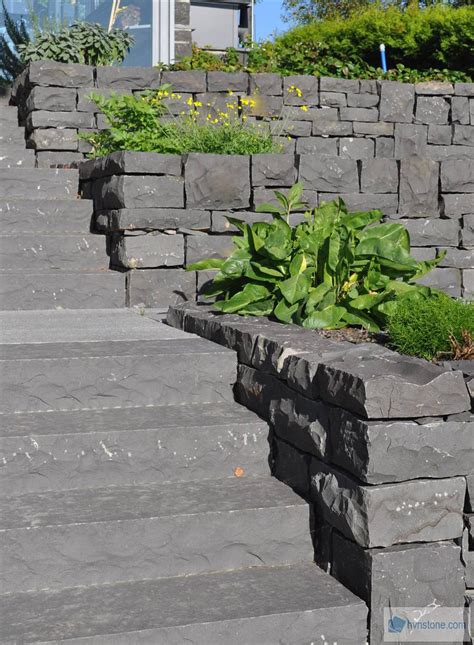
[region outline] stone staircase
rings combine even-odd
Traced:
[[[198,645],[334,644],[363,645],[366,639],[367,608],[364,603],[314,564],[310,509],[304,500],[270,475],[267,425],[257,416],[234,402],[232,387],[236,379],[236,352],[163,324],[160,312],[147,311],[145,316],[120,307],[121,274],[101,270],[102,256],[87,229],[91,205],[76,199],[77,173],[70,170],[43,170],[19,163],[21,141],[11,117],[12,162],[0,169],[2,240],[0,336],[0,644],[44,643],[151,645],[191,643]],[[2,133],[7,132],[5,115],[11,109],[0,108]]]

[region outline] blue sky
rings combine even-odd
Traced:
[[[288,23],[283,22],[281,18],[282,10],[282,4],[281,0],[261,0],[255,4],[255,20],[256,40],[260,40],[272,35],[276,31],[280,32],[289,28]]]

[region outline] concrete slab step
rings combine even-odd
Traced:
[[[68,587],[185,575],[263,565],[270,566],[313,560],[313,546],[309,523],[309,505],[285,485],[268,475],[262,477],[232,478],[162,484],[144,484],[128,487],[122,486],[33,494],[0,499],[0,541],[2,553],[2,592],[11,592]]]
[[[0,351],[0,413],[55,410],[100,409],[138,405],[166,405],[229,401],[233,400],[232,387],[236,379],[236,354],[201,338],[184,338],[178,340],[120,341],[85,343],[54,343],[2,345]]]
[[[68,271],[82,270],[103,271],[108,269],[109,265],[104,236],[89,234],[66,234],[21,233],[17,234],[0,235],[0,272],[5,273],[19,271],[26,268],[30,271],[36,270],[41,271],[55,270]]]
[[[9,145],[2,145],[0,152],[0,168],[34,168],[36,161],[34,151],[29,149],[26,149],[19,144],[15,145],[11,144]]]
[[[30,233],[89,233],[93,209],[93,201],[85,200],[59,200],[8,199],[0,203],[0,221],[2,234]]]
[[[197,645],[306,645],[310,643],[337,643],[341,645],[365,645],[367,638],[367,608],[363,602],[315,565],[305,563],[288,566],[257,567],[235,571],[97,586],[64,590],[0,595],[0,612],[3,616],[1,635],[6,642],[66,643],[72,645],[180,645],[186,641]]]
[[[113,271],[95,272],[78,271],[69,273],[56,271],[42,272],[26,270],[8,273],[8,278],[0,279],[0,310],[42,310],[62,308],[76,310],[86,308],[90,309],[107,307],[118,308],[125,306],[125,274]]]
[[[8,168],[0,170],[0,199],[18,198],[41,199],[61,199],[76,200],[78,191],[78,169],[43,169],[37,168],[33,170],[25,168]]]
[[[235,403],[222,403],[77,411],[4,414],[0,416],[0,496],[53,490],[58,491],[86,487],[213,479],[233,476],[235,472],[245,477],[269,473],[268,425],[251,412]]]

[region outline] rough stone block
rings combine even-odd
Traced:
[[[369,108],[378,106],[380,100],[378,94],[370,93],[347,93],[347,106],[350,107],[365,108]]]
[[[260,154],[252,156],[251,161],[252,186],[286,186],[290,187],[295,183],[297,174],[295,164],[295,156],[282,154]]]
[[[361,188],[362,192],[373,193],[396,193],[398,190],[398,166],[396,161],[391,159],[373,159],[362,161],[361,180]]]
[[[365,79],[361,79],[359,83],[360,83],[360,92],[363,93],[378,94],[378,81],[374,80]]]
[[[293,446],[275,437],[274,444],[272,471],[273,476],[288,485],[296,492],[306,498],[308,497],[310,489],[309,467],[310,457],[307,453],[300,451]]]
[[[454,94],[454,87],[452,83],[437,81],[427,81],[415,84],[415,93],[418,95],[428,95],[432,96],[441,95],[450,95]]]
[[[423,285],[439,289],[447,293],[453,297],[461,297],[461,287],[462,283],[460,270],[453,268],[439,268],[437,267],[431,271],[417,282]]]
[[[346,108],[341,108],[340,112],[340,116],[341,120],[364,122],[377,122],[379,117],[378,109],[374,108],[366,108],[348,107]]]
[[[315,106],[319,105],[319,80],[317,77],[304,75],[294,75],[283,78],[283,87],[284,101],[285,105],[302,105]],[[302,96],[298,97],[295,92],[289,92],[289,88],[293,86],[301,90]]]
[[[87,98],[92,93],[98,94],[104,97],[109,97],[114,90],[105,88],[88,87],[86,88],[77,88],[77,105],[76,109],[80,112],[89,112],[98,113],[100,110],[95,103]],[[131,90],[124,88],[120,88],[120,94],[131,94]]]
[[[146,234],[117,234],[112,236],[110,247],[111,266],[129,269],[144,269],[149,268],[182,266],[184,262],[184,241],[182,235]]]
[[[400,204],[399,211],[402,216],[407,216],[411,217],[417,215],[437,216],[439,212],[438,195],[439,173],[439,164],[431,160],[418,157],[410,157],[412,158],[402,159],[400,166]]]
[[[415,117],[417,122],[427,124],[435,124],[442,125],[448,123],[450,108],[450,102],[439,96],[422,96],[417,98]]]
[[[469,124],[470,119],[469,116],[469,101],[468,97],[462,97],[454,96],[451,101],[451,119],[452,123],[456,124],[457,123],[466,125]]]
[[[339,142],[340,155],[342,158],[361,159],[369,159],[374,157],[375,151],[375,143],[373,139],[361,138],[341,138]]]
[[[462,535],[463,525],[463,509],[466,486],[464,477],[455,477],[447,479],[419,479],[412,481],[367,486],[313,457],[310,467],[311,485],[311,495],[323,517],[341,533],[364,548],[387,547],[397,544],[415,542],[429,542],[458,538]]]
[[[359,92],[360,85],[358,80],[352,80],[336,78],[324,77],[320,77],[320,90],[327,92],[334,92],[355,93]]]
[[[445,145],[449,146],[452,142],[452,126],[448,125],[437,125],[431,124],[428,129],[428,143],[439,145]]]
[[[99,219],[102,223],[99,229],[102,232],[113,232],[125,230],[149,230],[186,229],[209,230],[211,224],[209,211],[191,209],[169,208],[139,208],[135,209],[121,209],[99,212],[96,216],[96,225]]]
[[[459,83],[455,83],[455,95],[460,96],[474,97],[474,83],[470,83],[458,82]]]
[[[36,154],[36,159],[37,167],[41,168],[62,167],[71,167],[75,168],[79,167],[84,158],[84,154],[77,152],[72,152],[62,151],[58,152],[54,151],[38,151]]]
[[[112,209],[157,207],[184,208],[184,184],[182,178],[170,176],[142,176],[123,175],[107,177],[95,180],[93,187],[95,210],[105,210]]]
[[[27,70],[27,77],[30,84],[35,85],[65,87],[90,87],[94,85],[94,81],[93,77],[94,67],[80,64],[68,64],[47,60],[44,61],[34,61],[29,63]]]
[[[206,73],[198,70],[193,70],[189,71],[168,71],[162,72],[161,81],[162,84],[170,83],[174,92],[179,92],[202,93],[207,91]]]
[[[282,78],[279,74],[269,73],[250,73],[250,94],[262,95],[281,96],[282,94]]]
[[[474,193],[474,159],[470,160],[461,160],[452,159],[441,162],[441,186],[443,192],[462,193]]]
[[[349,194],[345,193],[319,193],[320,204],[323,201],[331,201],[341,197],[350,211],[360,211],[378,209],[382,211],[384,215],[395,216],[398,212],[398,194],[380,194],[358,193]]]
[[[145,152],[117,151],[106,156],[88,160],[80,167],[80,175],[82,180],[86,180],[114,175],[166,175],[181,176],[182,172],[181,159],[181,155],[174,155]]]
[[[446,478],[469,474],[472,470],[474,451],[472,440],[473,422],[444,422],[442,417],[429,423],[419,424],[412,421],[372,422],[362,420],[337,408],[333,408],[330,415],[331,461],[344,470],[364,482],[374,484],[405,481],[420,478]]]
[[[417,125],[401,124],[397,123],[395,126],[395,158],[400,159],[404,159],[413,156],[425,156],[427,141],[428,127],[425,125]]]
[[[413,114],[415,94],[414,84],[402,84],[390,81],[381,81],[380,120],[383,121],[403,123],[411,123],[413,119]]]
[[[433,145],[427,145],[427,146],[423,154],[428,158],[437,161],[443,161],[447,159],[474,159],[474,146],[450,145],[451,146]]]
[[[285,123],[278,122],[274,125],[270,125],[271,129],[276,129],[277,132],[281,132],[281,135],[289,135],[293,137],[310,137],[312,130],[312,126],[311,122],[307,121],[289,121]]]
[[[229,91],[247,93],[249,88],[249,75],[245,72],[232,72],[232,73],[216,71],[209,71],[207,74],[207,90],[210,92],[223,92],[227,93]]]
[[[96,83],[97,87],[101,88],[120,89],[125,88],[130,90],[135,89],[155,89],[159,87],[161,82],[161,73],[159,69],[151,67],[124,67],[98,66],[96,73]]]
[[[441,247],[438,251],[444,250],[446,251],[446,255],[439,265],[441,267],[451,267],[465,269],[470,269],[474,268],[474,249],[462,249],[448,248],[444,249]],[[446,242],[441,238],[440,238],[443,244]]]
[[[315,190],[331,192],[358,192],[359,188],[359,182],[357,164],[355,160],[325,156],[317,157],[306,155],[302,155],[300,159],[300,164],[299,179],[304,182],[305,186]]]
[[[76,110],[76,92],[75,88],[46,87],[42,86],[36,86],[32,88],[26,102],[26,108],[28,112],[35,110],[62,111],[72,111]]]
[[[463,294],[462,292],[463,298],[474,299],[474,269],[470,269],[462,271],[463,289]]]
[[[376,137],[379,136],[393,136],[394,132],[394,124],[380,121],[378,122],[370,122],[360,123],[356,122],[353,124],[354,130],[354,134],[367,135]]]
[[[246,156],[235,156],[192,153],[187,156],[185,164],[185,182],[187,205],[192,208],[209,208],[219,210],[238,208],[248,208],[250,204],[250,159]]]
[[[67,128],[90,129],[94,128],[96,123],[94,115],[84,112],[68,111],[70,112],[53,111],[37,110],[32,112],[28,115],[26,123],[29,130],[40,128],[47,128],[62,129]]]
[[[337,156],[337,138],[317,137],[299,138],[296,143],[296,153],[301,155],[310,154],[316,154],[333,156]]]
[[[375,140],[376,145],[375,156],[379,158],[393,158],[395,149],[394,138],[392,137],[377,137]]]
[[[441,244],[448,246],[456,246],[459,244],[460,228],[457,221],[453,219],[443,219],[437,218],[433,219],[417,218],[399,220],[409,232],[411,243],[415,246],[425,247],[426,246],[438,246]]]
[[[371,643],[384,643],[384,607],[425,607],[438,605],[452,607],[462,607],[464,603],[464,582],[460,548],[450,542],[412,545],[402,545],[385,549],[364,549],[334,532],[332,568],[331,573],[345,586],[365,600],[371,609],[370,624]]]
[[[474,213],[464,215],[463,219],[462,236],[462,243],[463,247],[468,248],[474,247]]]
[[[474,146],[474,126],[454,124],[454,129],[453,144],[459,145],[470,146]]]
[[[77,130],[73,129],[66,129],[58,130],[51,128],[47,129],[38,129],[31,133],[28,142],[28,147],[32,147],[36,150],[58,150],[77,151],[79,148],[79,144],[77,136]]]
[[[157,269],[153,270],[137,270],[129,271],[127,275],[127,306],[138,306],[142,305],[146,307],[163,308],[185,301],[195,299],[196,291],[196,276],[194,272],[189,272],[183,269]]]
[[[231,236],[221,235],[214,236],[200,235],[187,235],[185,249],[185,264],[186,266],[207,258],[227,258],[235,248]]]
[[[312,134],[315,136],[351,136],[353,132],[353,127],[351,122],[347,122],[325,119],[316,119],[313,123]]]
[[[337,92],[320,92],[320,106],[337,107],[347,107],[347,101],[346,94]]]
[[[257,95],[254,100],[254,105],[244,108],[243,112],[254,117],[281,117],[283,106],[283,97],[270,95]],[[309,117],[309,114],[302,111],[298,107],[299,112],[297,118],[304,120]]]
[[[447,217],[459,218],[462,214],[467,214],[473,211],[473,203],[474,197],[470,194],[445,194],[441,196],[444,207],[443,208],[443,214]]]

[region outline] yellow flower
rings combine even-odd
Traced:
[[[223,118],[228,118],[229,114],[228,116],[228,113],[221,112],[220,111],[219,116]]]
[[[228,92],[228,96],[233,96],[234,94],[234,92],[230,90]]]
[[[301,98],[302,96],[302,92],[299,88],[295,87],[295,92],[297,96],[297,97]]]
[[[231,103],[227,103],[226,105],[228,109],[234,110],[236,106],[235,105]]]
[[[248,106],[250,102],[249,99],[242,98],[241,101],[242,105],[247,106]]]
[[[195,107],[200,107],[202,106],[202,102],[198,101],[194,101],[194,103],[193,103]]]
[[[305,112],[307,112],[309,108],[308,107],[307,105],[304,105],[300,106],[300,109]]]
[[[187,105],[192,106],[193,104],[193,98],[191,97],[190,96],[186,102]]]
[[[256,103],[256,101],[252,99],[250,99],[249,104],[251,108],[255,107]]]
[[[290,85],[288,89],[288,93],[294,93],[295,89],[295,86],[294,85]]]

